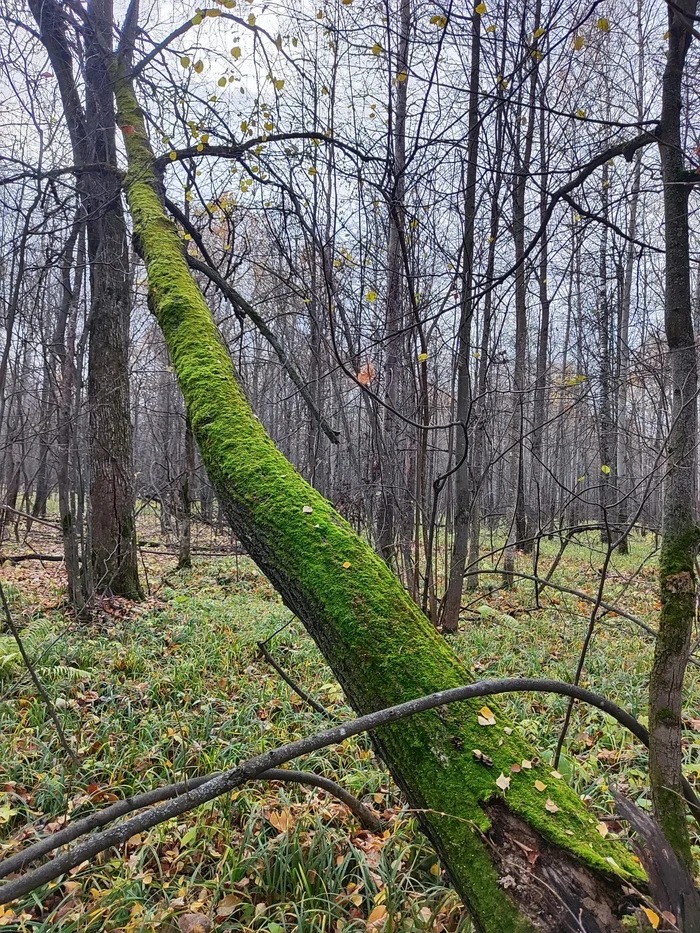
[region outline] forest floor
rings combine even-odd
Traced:
[[[102,804],[160,784],[228,767],[259,752],[321,730],[328,722],[290,690],[261,656],[256,643],[269,638],[268,649],[290,675],[340,719],[353,714],[310,638],[247,558],[195,556],[192,571],[174,571],[175,556],[143,548],[150,596],[141,604],[109,599],[89,624],[74,621],[64,612],[61,564],[29,562],[2,567],[2,581],[29,650],[83,761],[78,773],[71,772],[44,707],[4,637],[0,638],[0,858]],[[125,847],[0,911],[0,931],[178,931],[178,917],[188,911],[210,916],[217,930],[310,933],[470,931],[470,924],[440,865],[365,736],[308,757],[299,767],[328,775],[373,807],[387,825],[383,835],[363,830],[345,807],[322,791],[291,785],[257,783],[130,841]],[[492,583],[466,595],[463,630],[451,642],[478,676],[545,676],[571,680],[593,605],[585,599],[547,589],[536,606],[531,582],[520,581],[516,589],[499,589],[500,577],[483,577]],[[611,834],[626,832],[614,819],[610,787],[622,787],[646,807],[646,753],[600,712],[575,708],[560,768]],[[609,612],[597,623],[582,681],[644,719],[651,638],[631,621]],[[613,559],[604,597],[652,626],[658,609],[653,536],[634,539],[631,555]],[[502,702],[545,759],[551,760],[567,703],[561,698],[512,696]],[[594,542],[568,548],[552,580],[595,597],[603,557]],[[700,774],[700,719],[695,718],[700,692],[698,669],[692,667],[688,678],[686,770],[691,780]],[[540,574],[556,552],[556,541],[546,544]],[[519,555],[519,570],[530,573],[532,558]]]

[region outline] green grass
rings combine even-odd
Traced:
[[[250,563],[219,560],[196,561],[195,571],[173,575],[150,603],[84,628],[75,627],[50,650],[44,664],[85,669],[87,679],[56,678],[49,684],[68,734],[77,739],[83,762],[79,775],[71,775],[60,763],[64,760],[43,706],[29,688],[6,678],[0,685],[0,822],[0,855],[17,851],[25,825],[50,824],[68,807],[72,819],[107,801],[190,775],[223,769],[266,749],[318,731],[326,722],[285,686],[258,654],[256,644],[286,623],[291,616]],[[304,931],[363,931],[373,910],[384,905],[390,918],[386,931],[434,930],[436,917],[446,930],[470,930],[456,895],[443,880],[439,865],[364,736],[304,759],[298,766],[328,774],[375,807],[388,822],[386,838],[363,831],[341,804],[313,789],[258,783],[172,823],[154,829],[143,838],[52,887],[42,889],[12,906],[17,919],[0,921],[0,930],[126,931],[173,930],[177,915],[191,909],[215,916],[219,903],[232,912],[217,923],[217,930]],[[312,642],[295,620],[269,646],[285,669],[340,717],[352,715]],[[13,610],[26,622],[35,613],[12,589]]]
[[[256,642],[276,633],[269,647],[286,671],[341,718],[352,715],[318,651],[269,586],[248,560],[198,559],[190,573],[173,573],[162,558],[151,557],[150,579],[157,592],[141,607],[117,602],[92,625],[65,624],[56,583],[27,585],[17,578],[7,589],[15,613],[41,666],[67,731],[83,756],[81,772],[71,775],[44,708],[26,679],[0,666],[0,856],[14,852],[68,809],[71,820],[108,801],[171,781],[228,767],[261,751],[318,731],[325,721],[296,697],[258,655]],[[13,906],[14,916],[0,914],[0,931],[176,931],[178,915],[192,910],[219,917],[216,929],[276,933],[346,933],[368,929],[368,916],[389,932],[471,930],[459,901],[365,736],[299,761],[296,766],[325,773],[375,807],[388,823],[384,837],[362,831],[342,805],[313,789],[257,783],[153,831]],[[531,583],[503,591],[498,577],[483,577],[480,591],[467,594],[463,630],[451,642],[479,676],[545,676],[571,680],[592,606],[548,589],[536,607]],[[561,768],[598,817],[612,813],[610,786],[622,786],[646,807],[646,753],[601,713],[576,707]],[[644,719],[651,646],[649,637],[621,617],[606,615],[597,625],[583,681]],[[623,592],[623,607],[653,625],[657,604],[653,539],[636,538],[630,555],[614,559],[605,598],[612,602]],[[560,698],[528,695],[507,697],[503,702],[546,760],[553,753],[567,701]],[[593,540],[569,547],[554,580],[595,594],[601,557]],[[685,769],[692,780],[700,770],[700,735],[689,728]],[[698,706],[698,676],[693,668],[688,675],[686,707],[692,719]],[[546,542],[541,573],[556,550],[556,542]],[[517,566],[528,573],[531,559],[520,555]],[[610,832],[625,830],[611,820]]]

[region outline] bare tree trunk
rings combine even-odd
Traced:
[[[112,592],[132,598],[142,597],[138,576],[134,506],[131,423],[130,419],[128,353],[130,298],[127,242],[119,180],[115,171],[90,171],[79,176],[80,191],[86,211],[91,298],[88,387],[90,446],[90,564],[93,583],[98,592]],[[115,124],[107,70],[109,63],[106,53],[112,48],[112,0],[91,0],[88,6],[88,20],[85,30],[85,108],[82,103],[73,74],[71,49],[66,36],[63,12],[56,0],[28,0],[56,75],[76,164],[116,166]]]
[[[698,176],[685,170],[681,136],[681,118],[683,73],[691,36],[687,24],[696,16],[696,0],[681,0],[669,10],[669,35],[667,60],[663,80],[661,120],[657,131],[663,174],[666,262],[665,329],[669,352],[672,412],[663,513],[663,537],[660,560],[661,613],[650,680],[650,778],[655,814],[676,852],[689,866],[692,862],[688,830],[681,795],[683,684],[695,614],[696,577],[694,564],[699,540],[696,512],[697,364],[690,288],[688,195]]]
[[[191,529],[192,495],[194,487],[195,463],[195,446],[190,419],[186,416],[185,423],[184,454],[184,461],[183,477],[180,492],[181,499],[180,508],[179,535],[179,552],[178,569],[189,569],[191,565]]]
[[[393,137],[392,171],[393,185],[389,207],[389,233],[387,249],[387,291],[385,329],[386,351],[384,369],[384,399],[386,404],[381,435],[381,495],[379,501],[377,521],[377,539],[380,553],[391,566],[395,563],[397,528],[400,524],[398,513],[403,502],[405,485],[400,450],[401,427],[397,413],[402,408],[402,349],[404,342],[404,265],[401,244],[404,235],[406,136],[409,42],[411,11],[411,0],[401,0],[398,45],[396,59],[396,93],[392,125]]]
[[[508,532],[508,546],[504,553],[504,570],[513,572],[515,564],[515,551],[518,546],[529,552],[533,544],[527,540],[527,521],[524,482],[524,435],[526,410],[527,346],[527,272],[525,261],[526,191],[530,167],[535,125],[537,68],[531,64],[527,112],[527,122],[524,143],[521,139],[520,124],[521,108],[516,111],[517,126],[514,156],[515,162],[513,188],[513,234],[516,268],[515,277],[515,342],[513,380],[513,404],[510,435],[509,490],[512,507]],[[534,32],[539,28],[541,12],[541,0],[537,0],[534,18]],[[513,585],[513,576],[510,572],[503,581],[508,588]],[[521,40],[525,44],[525,25],[523,21]]]
[[[449,579],[442,607],[442,629],[446,632],[458,631],[465,566],[468,550],[474,492],[469,460],[468,437],[472,419],[471,339],[472,323],[475,310],[473,292],[474,268],[474,232],[476,209],[477,168],[480,120],[478,108],[480,93],[481,14],[474,7],[471,20],[471,60],[468,119],[468,150],[464,200],[464,227],[462,245],[461,299],[457,354],[457,398],[455,452],[456,459],[454,537]]]

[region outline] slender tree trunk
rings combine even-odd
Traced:
[[[515,161],[513,188],[513,233],[515,260],[517,267],[515,274],[515,342],[513,380],[513,405],[510,431],[509,490],[512,507],[508,532],[508,546],[504,553],[504,567],[509,573],[504,579],[504,586],[513,587],[513,572],[515,565],[515,550],[519,547],[526,551],[532,550],[532,542],[527,541],[527,523],[524,481],[524,435],[527,405],[525,396],[527,372],[527,271],[525,262],[526,194],[534,138],[537,68],[531,64],[525,136],[521,149],[520,117],[522,112],[519,106],[515,114],[518,122],[514,157]],[[541,12],[541,0],[537,0],[534,19],[534,32],[539,28]],[[523,37],[526,30],[523,22]]]
[[[191,555],[191,540],[192,496],[194,488],[195,462],[195,446],[190,419],[186,417],[185,422],[184,453],[184,461],[183,477],[180,492],[181,499],[180,508],[179,537],[179,552],[178,569],[188,569],[192,566]]]
[[[660,559],[661,614],[650,681],[650,778],[655,814],[678,855],[691,864],[690,842],[681,794],[683,684],[695,615],[696,577],[694,563],[700,538],[696,519],[697,363],[690,288],[688,197],[697,176],[685,171],[682,151],[681,126],[683,72],[691,37],[687,24],[696,14],[696,0],[679,0],[678,9],[669,7],[669,35],[667,60],[663,78],[661,119],[658,132],[663,181],[666,262],[665,327],[669,356],[672,405],[663,514],[663,537]]]
[[[458,629],[466,559],[468,554],[470,525],[474,492],[469,460],[468,439],[472,418],[471,337],[473,316],[475,311],[473,291],[474,269],[474,238],[480,117],[478,108],[480,92],[481,15],[475,8],[472,12],[471,27],[471,61],[468,120],[468,156],[464,200],[464,227],[462,245],[461,301],[457,353],[457,404],[456,419],[459,423],[455,438],[455,457],[456,461],[454,535],[449,579],[442,609],[442,627],[444,632],[454,632]]]
[[[402,430],[397,413],[402,408],[402,350],[404,343],[404,265],[401,244],[404,235],[406,136],[409,42],[411,10],[411,0],[401,0],[399,33],[396,60],[396,92],[392,125],[393,137],[392,171],[393,189],[389,207],[389,233],[387,249],[387,289],[385,331],[386,349],[384,372],[384,395],[386,404],[381,434],[381,495],[379,500],[377,541],[380,553],[391,566],[395,562],[397,530],[402,524],[398,513],[405,499],[405,483],[400,449]]]

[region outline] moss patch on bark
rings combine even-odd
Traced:
[[[150,305],[164,333],[199,447],[210,477],[237,533],[250,553],[310,631],[357,711],[362,713],[468,682],[473,679],[377,554],[277,450],[245,398],[208,307],[187,266],[182,242],[163,208],[142,115],[129,82],[117,81],[115,90],[129,163],[125,185],[135,231],[147,269]],[[596,820],[566,783],[541,766],[511,774],[511,765],[537,756],[492,703],[496,725],[479,725],[480,700],[460,704],[387,727],[377,739],[388,764],[421,820],[482,930],[504,933],[533,929],[502,888],[483,836],[490,826],[482,805],[501,793],[495,782],[501,772],[512,777],[505,795],[509,807],[552,842],[579,856],[590,867],[625,878],[644,879],[639,865],[621,844],[599,837]],[[483,767],[472,753],[477,747],[493,759],[494,769]],[[537,780],[547,785],[542,793],[534,787]]]

